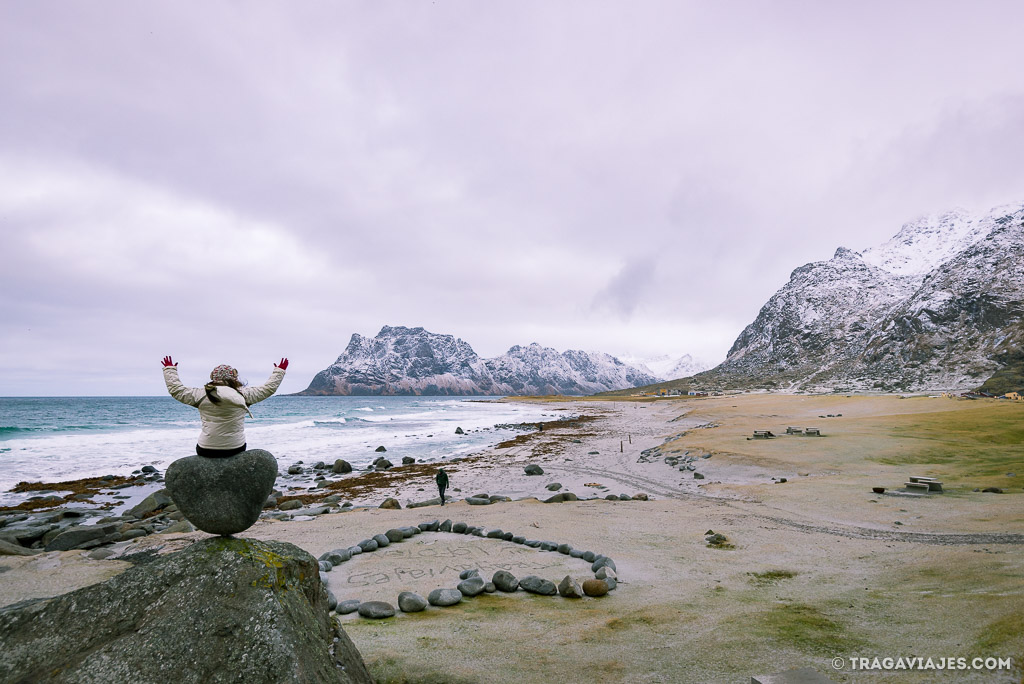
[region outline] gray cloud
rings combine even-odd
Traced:
[[[1021,44],[1015,32],[1024,12],[1018,3],[751,3],[438,2],[430,3],[204,3],[201,9],[170,2],[116,3],[101,12],[82,4],[4,3],[0,6],[0,243],[6,264],[0,276],[0,393],[159,393],[156,359],[171,352],[198,366],[232,362],[253,376],[283,352],[296,359],[285,389],[295,390],[340,352],[352,331],[371,335],[383,324],[420,325],[461,336],[486,356],[532,340],[555,346],[638,353],[687,352],[718,359],[768,296],[803,262],[828,258],[839,244],[859,249],[884,240],[917,214],[958,204],[978,209],[1024,197]]]

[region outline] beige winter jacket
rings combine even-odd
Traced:
[[[243,387],[239,390],[224,386],[217,386],[214,390],[221,401],[217,403],[210,402],[204,388],[188,388],[181,383],[176,366],[169,366],[162,369],[168,391],[175,400],[199,409],[202,425],[198,446],[211,449],[232,449],[245,445],[244,419],[247,414],[251,417],[248,406],[266,399],[274,394],[285,376],[285,370],[275,367],[267,382],[259,386]]]

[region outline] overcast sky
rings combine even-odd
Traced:
[[[1024,199],[1024,2],[781,2],[587,1],[75,2],[0,0],[0,395],[161,394],[160,357],[173,353],[187,383],[198,384],[217,363],[233,363],[249,381],[262,381],[282,354],[293,360],[283,391],[298,391],[342,352],[352,332],[373,336],[384,325],[420,326],[466,339],[484,358],[534,340],[546,346],[649,355],[689,353],[716,363],[796,266],[831,257],[838,245],[860,250],[888,239],[907,220],[960,205],[976,211]]]

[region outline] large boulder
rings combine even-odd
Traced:
[[[191,456],[174,461],[167,469],[165,478],[167,490],[179,510],[196,528],[212,534],[231,535],[244,531],[257,521],[267,498],[271,494],[278,470],[276,459],[268,451],[253,449],[225,458],[214,458]]]
[[[292,544],[241,539],[215,538],[199,541],[186,549],[134,567],[107,581],[50,599],[26,601],[0,609],[0,643],[5,644],[0,664],[0,682],[84,683],[119,682],[157,683],[171,680],[187,684],[213,682],[372,682],[361,657],[340,626],[328,617],[328,595],[318,576],[316,559]]]

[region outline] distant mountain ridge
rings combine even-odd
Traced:
[[[626,364],[607,354],[574,350],[560,352],[535,343],[525,346],[513,346],[503,355],[490,359],[481,359],[468,343],[451,335],[430,333],[421,327],[384,326],[374,338],[353,334],[345,350],[332,365],[316,374],[302,395],[583,395],[653,383],[659,379],[651,374]]]
[[[860,253],[840,247],[831,260],[807,264],[794,270],[789,281],[767,301],[754,321],[740,333],[722,364],[693,378],[691,382],[711,388],[760,388],[802,390],[863,390],[910,391],[974,388],[1010,364],[1019,362],[1024,325],[1024,205],[999,207],[977,217],[959,209],[909,222],[888,242]]]

